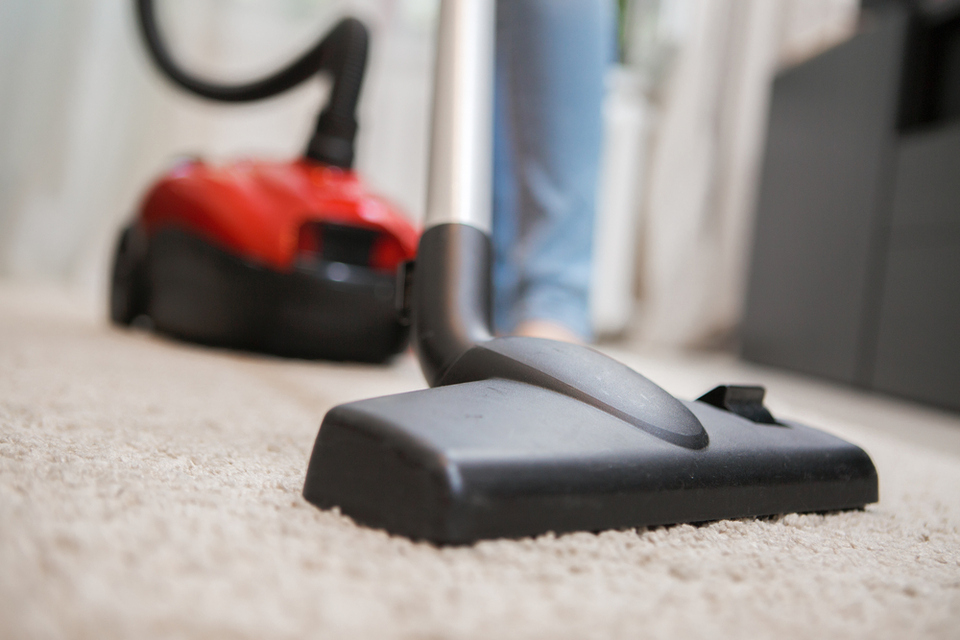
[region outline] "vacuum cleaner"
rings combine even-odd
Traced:
[[[405,348],[410,327],[398,315],[396,301],[398,267],[415,257],[419,232],[392,204],[370,193],[352,169],[357,125],[355,115],[367,57],[368,35],[364,25],[355,19],[343,19],[315,46],[276,74],[246,84],[225,86],[194,77],[179,67],[166,49],[157,24],[152,0],[135,0],[141,34],[156,65],[174,84],[198,96],[222,102],[244,102],[270,98],[322,72],[332,76],[331,92],[302,158],[287,162],[241,161],[219,167],[197,159],[180,162],[150,188],[136,217],[120,234],[114,259],[109,311],[113,322],[124,326],[145,315],[157,330],[189,341],[296,357],[380,362]]]
[[[360,524],[442,544],[462,544],[488,538],[533,536],[547,532],[590,531],[800,512],[817,512],[859,508],[878,499],[878,477],[870,457],[858,447],[813,428],[773,417],[764,405],[761,387],[719,386],[695,401],[680,401],[634,370],[585,346],[527,337],[492,337],[491,330],[490,163],[492,50],[495,0],[442,0],[434,101],[427,227],[421,238],[411,296],[413,344],[430,389],[343,404],[326,413],[310,460],[302,495],[320,508],[337,508]]]

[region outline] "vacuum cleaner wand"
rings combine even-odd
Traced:
[[[171,56],[163,41],[156,19],[153,0],[136,0],[136,10],[141,33],[153,60],[168,79],[191,93],[212,100],[224,102],[249,102],[268,98],[286,91],[321,72],[331,73],[333,84],[327,104],[318,117],[317,125],[305,152],[306,157],[327,164],[348,169],[352,167],[354,156],[354,140],[357,129],[355,114],[363,79],[368,47],[368,34],[364,24],[353,18],[344,19],[309,50],[274,74],[246,83],[234,85],[223,85],[199,78],[182,69]]]
[[[492,121],[495,3],[491,0],[441,3],[433,107],[432,134],[425,231],[421,239],[413,288],[413,344],[428,384],[436,386],[451,364],[472,347],[492,339],[492,251],[488,235],[491,227],[492,181]]]
[[[482,538],[533,535],[549,531],[594,530],[783,513],[856,508],[877,500],[877,474],[870,459],[859,447],[802,425],[775,420],[762,404],[762,388],[720,387],[693,402],[681,401],[632,369],[587,347],[534,338],[491,336],[490,153],[494,0],[442,0],[434,101],[427,228],[421,238],[412,292],[413,344],[430,389],[336,406],[326,414],[311,457],[304,488],[304,498],[321,507],[336,507],[359,522],[404,535],[445,543],[466,543]]]

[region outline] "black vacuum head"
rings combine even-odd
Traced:
[[[719,387],[695,402],[681,402],[630,368],[585,347],[531,338],[500,338],[469,350],[447,373],[437,388],[340,405],[325,416],[310,462],[303,495],[322,508],[337,507],[360,523],[413,538],[443,543],[467,543],[485,538],[530,536],[551,531],[597,530],[777,514],[857,508],[877,500],[877,472],[863,450],[828,434],[795,423],[775,421],[762,405],[762,389],[755,387]]]

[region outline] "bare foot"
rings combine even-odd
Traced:
[[[582,339],[563,325],[551,321],[534,319],[525,321],[518,325],[513,334],[518,336],[544,338],[578,344],[583,344]]]

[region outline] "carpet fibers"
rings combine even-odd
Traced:
[[[317,510],[300,497],[306,466],[322,414],[336,403],[423,387],[415,362],[407,355],[388,367],[293,362],[189,346],[139,332],[114,330],[63,295],[6,286],[0,288],[0,638],[305,638],[815,638],[960,638],[960,456],[955,445],[960,421],[952,416],[723,363],[698,365],[627,353],[624,358],[678,395],[689,397],[715,383],[754,373],[769,387],[770,406],[780,415],[807,422],[863,445],[880,470],[881,501],[863,511],[767,518],[479,543],[471,547],[438,548],[358,526],[337,512]]]

